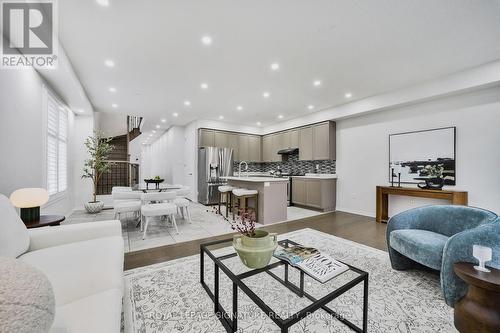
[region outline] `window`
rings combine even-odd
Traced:
[[[63,192],[67,189],[67,150],[68,114],[65,107],[52,93],[48,92],[47,95],[47,106],[48,110],[47,123],[47,189],[50,195],[52,195]]]

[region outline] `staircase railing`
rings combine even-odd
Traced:
[[[144,117],[134,116],[127,116],[127,131],[129,132],[133,130],[134,129],[140,129],[143,118]]]
[[[132,187],[139,184],[139,164],[132,163],[125,161],[108,161],[112,163],[110,172],[103,174],[100,179],[97,188],[97,195],[107,195],[111,194],[112,188],[115,186],[121,186]]]

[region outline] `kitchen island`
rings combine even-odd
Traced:
[[[258,191],[258,223],[263,224],[270,224],[287,220],[287,186],[288,178],[258,177],[246,176],[238,177],[228,176],[230,177],[221,177],[228,181],[228,185],[239,188],[244,188]],[[253,207],[256,205],[249,198],[249,206]]]

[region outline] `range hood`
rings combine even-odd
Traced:
[[[285,148],[287,149],[282,149],[277,152],[277,154],[284,155],[289,155],[298,153],[299,149],[300,148]]]

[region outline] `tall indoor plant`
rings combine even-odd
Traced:
[[[85,203],[85,209],[90,213],[98,213],[103,209],[104,203],[100,201],[97,201],[97,187],[100,179],[103,174],[109,172],[111,168],[111,164],[108,160],[108,154],[115,148],[110,144],[111,138],[105,138],[101,131],[94,131],[94,134],[86,139],[84,144],[90,157],[89,159],[85,160],[82,178],[90,178],[93,182],[93,201]]]

